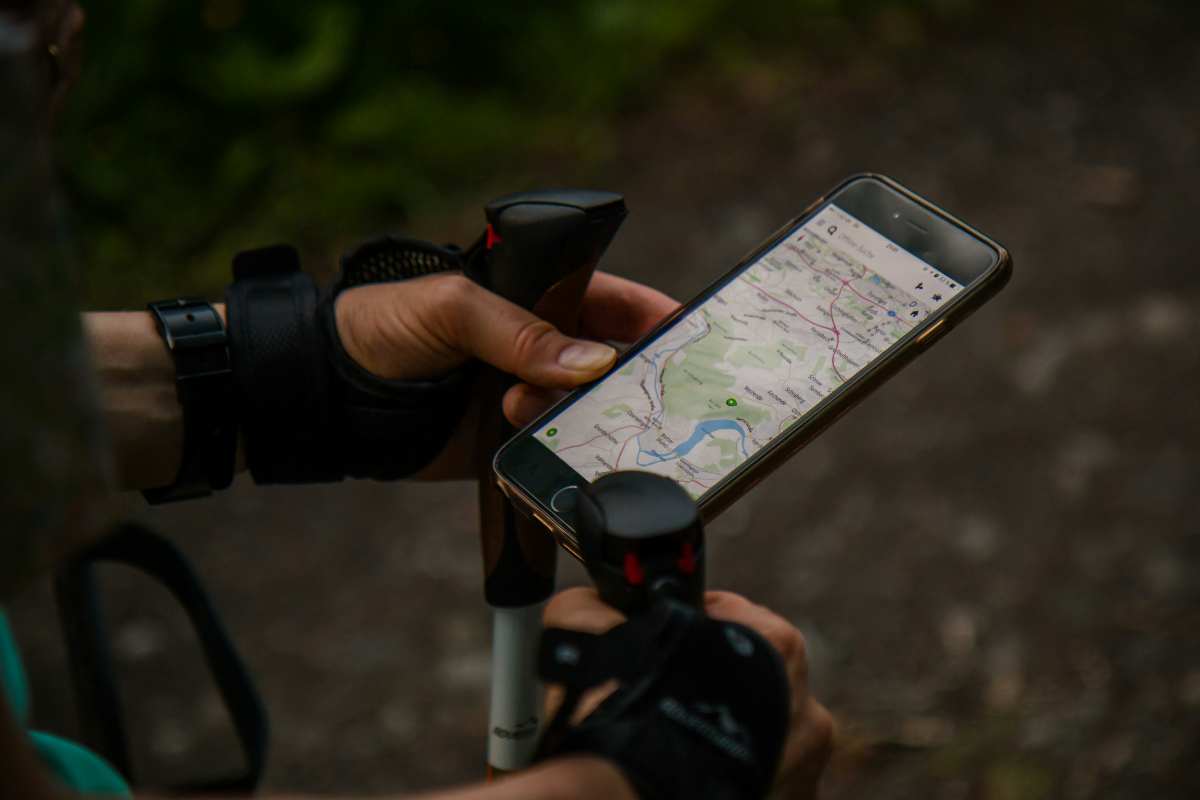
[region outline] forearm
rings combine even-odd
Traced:
[[[420,796],[420,800],[638,800],[632,787],[619,770],[609,761],[594,757],[582,756],[557,759],[492,783]]]
[[[418,796],[405,796],[403,800],[638,800],[636,793],[616,767],[606,760],[589,756],[557,759],[494,782],[444,790]],[[318,800],[311,796],[263,794],[263,800]],[[157,796],[139,794],[136,800],[158,800]],[[332,795],[330,799],[351,800],[343,796]]]
[[[99,385],[100,402],[114,452],[118,486],[124,489],[145,489],[168,485],[175,479],[181,461],[184,435],[182,409],[176,392],[174,364],[149,312],[93,312],[83,315],[83,323]],[[219,314],[224,318],[224,305],[214,305]]]

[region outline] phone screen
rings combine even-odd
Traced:
[[[964,289],[960,283],[830,202],[733,276],[703,302],[645,344],[621,366],[535,430],[534,438],[587,480],[620,469],[649,470],[674,479],[697,499],[785,432],[840,387]]]

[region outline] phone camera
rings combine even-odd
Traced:
[[[900,216],[899,212],[893,212],[892,217],[895,220],[899,220]]]

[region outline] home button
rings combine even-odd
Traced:
[[[579,487],[576,485],[568,485],[557,490],[550,500],[550,508],[557,513],[571,513],[575,511],[578,502],[579,492]]]

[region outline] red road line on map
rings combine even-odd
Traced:
[[[837,327],[833,312],[833,308],[835,304],[848,284],[850,280],[843,280],[841,286],[831,301],[828,312],[832,323],[836,338],[831,357],[831,367],[840,380],[845,381],[836,364],[836,358],[839,354],[846,358],[845,354],[840,353],[840,329]]]
[[[838,280],[842,281],[841,286],[831,302],[829,312],[832,327],[812,321],[789,304],[775,297],[765,290],[743,278],[738,279],[747,284],[757,291],[794,312],[801,318],[813,325],[834,332],[836,338],[831,357],[831,367],[840,380],[845,380],[836,365],[836,356],[840,354],[844,358],[848,358],[840,350],[840,333],[833,316],[832,308],[849,282],[849,280],[843,279],[838,276]]]
[[[835,272],[818,269],[801,261],[801,266],[811,271],[832,279],[839,280],[861,299],[882,310],[890,313],[891,309],[876,303],[862,294],[849,283],[854,280],[863,279],[866,275],[857,275],[853,278],[848,280],[842,278]],[[892,320],[896,322],[911,327],[912,323],[898,314]]]
[[[635,433],[624,441],[613,466],[619,468],[621,459],[623,456],[624,451],[630,441],[634,440],[644,432],[649,430],[649,426],[641,428]]]

